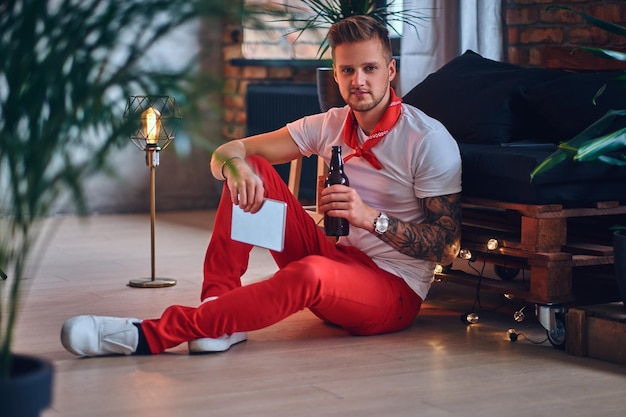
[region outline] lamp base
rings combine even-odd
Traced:
[[[154,279],[146,278],[144,279],[136,279],[130,280],[128,285],[131,287],[142,288],[157,288],[170,287],[176,285],[176,280],[171,278],[156,278]]]

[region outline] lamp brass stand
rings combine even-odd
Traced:
[[[130,280],[128,285],[132,287],[143,288],[160,288],[174,286],[177,280],[170,278],[157,278],[155,275],[156,268],[155,257],[155,235],[156,213],[156,201],[155,197],[156,187],[156,168],[159,164],[159,152],[161,149],[155,144],[147,144],[146,149],[146,162],[150,170],[150,199],[151,239],[151,274],[150,279],[134,279]]]
[[[167,147],[174,138],[174,134],[181,117],[174,99],[167,96],[134,96],[129,98],[124,116],[130,124],[136,129],[130,138],[135,145],[146,153],[146,163],[150,171],[150,207],[151,229],[151,274],[150,278],[131,279],[128,286],[139,288],[157,288],[170,287],[176,285],[176,280],[171,278],[156,278],[155,254],[156,194],[156,168],[159,164],[159,152]]]

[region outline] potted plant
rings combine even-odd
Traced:
[[[128,134],[122,115],[126,99],[137,92],[148,95],[166,94],[183,96],[186,91],[200,91],[197,87],[191,88],[190,67],[166,71],[145,65],[153,45],[173,30],[205,13],[218,13],[220,1],[203,6],[184,0],[131,0],[102,2],[98,0],[19,0],[0,2],[0,50],[4,51],[0,64],[0,240],[0,402],[0,416],[36,416],[51,403],[52,366],[46,360],[17,354],[11,348],[31,251],[35,243],[49,237],[48,232],[41,228],[41,221],[59,205],[69,201],[80,215],[87,211],[83,188],[85,178],[104,169],[108,150],[127,142]]]
[[[626,157],[623,153],[626,148],[626,127],[614,130],[609,128],[616,118],[626,117],[626,108],[610,110],[604,115],[569,141],[561,143],[556,151],[538,165],[531,173],[531,179],[543,172],[570,158],[576,161],[595,161],[622,166],[626,165]],[[626,303],[626,226],[613,226],[614,265],[617,283],[621,300]],[[621,26],[567,7],[551,6],[547,10],[565,10],[578,15],[590,24],[613,34],[626,37],[626,27]],[[606,59],[626,61],[626,53],[607,49],[588,47],[578,47],[587,52]],[[611,81],[626,87],[626,70],[624,70]],[[604,85],[591,100],[595,101],[603,92],[607,85]]]
[[[274,8],[265,4],[260,7],[254,4],[247,7],[252,16],[262,14],[273,16],[279,21],[288,21],[293,28],[288,34],[296,34],[294,42],[298,40],[304,32],[316,30],[326,31],[336,22],[353,15],[368,15],[388,24],[400,36],[393,23],[406,24],[417,32],[417,26],[419,22],[427,20],[429,16],[416,9],[407,9],[395,7],[400,0],[301,0],[298,5],[290,4],[274,4]],[[325,111],[332,107],[346,105],[339,93],[331,68],[323,66],[317,69],[317,84],[321,110]],[[327,55],[329,48],[328,37],[325,33],[318,50],[318,55],[320,59]]]

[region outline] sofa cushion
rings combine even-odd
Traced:
[[[462,55],[453,59],[406,94],[403,99],[407,103],[413,105],[444,124],[457,141],[463,143],[504,143],[516,140],[532,139],[532,131],[535,127],[527,123],[531,111],[523,99],[521,92],[529,86],[559,78],[563,75],[562,71],[542,69],[531,69],[487,59],[471,51],[467,51]]]
[[[617,76],[619,72],[610,72],[579,73],[565,73],[564,76],[527,87],[522,95],[545,130],[536,132],[535,139],[549,141],[556,143],[569,140],[596,121],[610,109],[626,109],[626,88],[612,81]],[[626,126],[626,118],[620,118],[606,131],[612,131]],[[606,88],[593,104],[593,99],[600,88],[606,84]]]

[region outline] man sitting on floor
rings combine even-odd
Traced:
[[[352,16],[335,23],[329,31],[335,77],[347,106],[300,119],[276,131],[226,143],[215,151],[211,164],[212,174],[225,183],[205,261],[201,303],[198,307],[171,306],[157,319],[143,320],[128,318],[80,316],[69,319],[63,326],[61,340],[67,350],[81,356],[120,354],[156,354],[187,341],[191,352],[223,351],[246,339],[247,332],[267,327],[306,307],[323,320],[337,324],[353,335],[371,335],[397,331],[409,327],[418,313],[432,283],[436,264],[450,264],[457,254],[460,243],[461,160],[456,142],[442,124],[413,107],[402,103],[391,87],[396,71],[387,30],[381,22],[367,16]],[[350,234],[332,243],[290,192],[272,165],[316,153],[328,163],[334,144],[348,149],[345,166],[351,186],[334,185],[324,189],[320,199],[320,210],[332,216],[346,218],[350,224]],[[240,278],[248,268],[248,259],[252,246],[231,240],[230,221],[234,204],[251,213],[257,212],[266,197],[288,203],[284,252],[271,252],[279,268],[271,278],[242,287]]]

